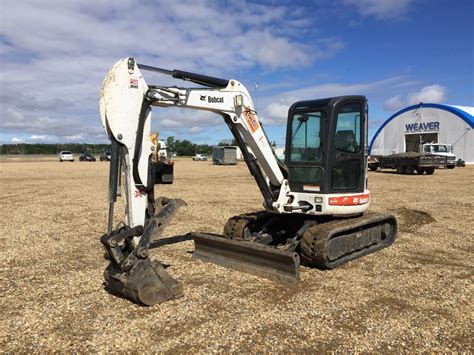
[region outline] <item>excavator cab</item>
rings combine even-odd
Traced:
[[[355,193],[364,192],[365,187],[365,170],[367,154],[364,148],[366,144],[365,126],[367,121],[366,98],[362,96],[345,96],[326,99],[313,100],[296,102],[289,109],[288,118],[285,155],[285,163],[289,171],[289,183],[292,191],[312,193],[316,192],[324,194],[337,193]]]

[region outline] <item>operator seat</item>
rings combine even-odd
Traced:
[[[336,132],[335,139],[335,145],[336,149],[348,152],[355,152],[359,149],[358,148],[355,135],[353,130],[341,130]]]

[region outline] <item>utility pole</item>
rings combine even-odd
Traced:
[[[258,114],[258,85],[256,81],[255,84],[255,110]]]

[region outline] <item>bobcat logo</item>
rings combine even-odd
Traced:
[[[200,100],[202,101],[206,101],[206,96],[208,95],[200,95]]]

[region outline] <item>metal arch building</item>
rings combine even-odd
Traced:
[[[451,105],[427,103],[420,103],[420,104],[407,107],[399,111],[386,120],[380,127],[375,134],[370,144],[370,154],[375,155],[386,155],[411,151],[418,151],[420,141],[451,144],[457,159],[460,158],[470,164],[474,164],[474,107],[453,106]]]

